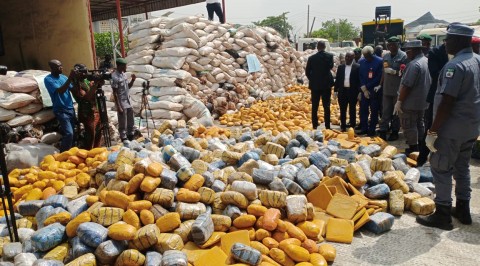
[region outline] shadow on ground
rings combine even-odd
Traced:
[[[432,248],[440,242],[441,238],[440,233],[442,232],[419,226],[389,231],[379,236],[374,245],[358,248],[353,251],[353,256],[356,258],[369,264],[375,264],[390,265],[403,263],[416,257],[429,252]]]
[[[460,223],[454,219],[454,223],[455,229],[451,231],[446,234],[447,238],[455,242],[457,242],[475,245],[480,245],[480,214],[472,214],[472,218],[473,222],[472,225],[464,225]]]

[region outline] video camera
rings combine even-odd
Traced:
[[[79,69],[78,72],[85,74],[85,78],[90,81],[109,80],[112,78],[112,73],[104,69],[100,70],[96,69],[92,70],[84,69]]]

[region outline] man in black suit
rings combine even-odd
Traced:
[[[360,81],[359,80],[359,64],[353,62],[355,56],[353,52],[350,51],[345,54],[345,64],[340,65],[337,70],[337,75],[336,75],[334,91],[336,99],[338,94],[338,100],[340,107],[340,111],[341,129],[343,132],[346,131],[347,126],[346,122],[346,118],[347,106],[349,110],[349,118],[350,122],[349,126],[355,128],[356,122],[356,107]]]
[[[333,84],[333,77],[331,71],[334,65],[333,59],[333,55],[325,51],[326,46],[324,41],[319,41],[317,45],[318,52],[314,55],[308,58],[306,69],[306,75],[309,81],[309,88],[311,91],[312,113],[312,125],[314,130],[318,127],[318,115],[317,115],[320,99],[321,97],[324,110],[324,114],[325,128],[330,129],[330,108],[331,88]]]

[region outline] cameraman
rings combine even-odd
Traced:
[[[72,70],[68,78],[62,74],[63,68],[61,62],[58,60],[52,60],[48,62],[51,69],[51,74],[47,75],[44,80],[44,84],[48,91],[52,102],[54,114],[60,125],[60,129],[62,130],[62,138],[60,150],[61,152],[69,150],[73,145],[75,123],[76,125],[75,111],[73,105],[73,101],[69,90],[73,88],[71,83],[76,73]]]
[[[125,75],[127,61],[123,58],[118,58],[116,61],[117,66],[116,70],[112,74],[112,83],[113,95],[115,100],[115,104],[117,109],[118,121],[119,132],[122,143],[127,140],[133,140],[134,132],[134,115],[132,107],[130,103],[129,93],[129,89],[132,87],[136,77],[133,73],[131,76],[131,80],[129,83],[126,74]]]
[[[78,105],[78,116],[79,122],[83,124],[85,129],[85,139],[84,148],[89,150],[93,148],[100,147],[101,143],[101,131],[100,116],[97,105],[96,98],[96,90],[100,88],[104,85],[104,80],[100,78],[90,81],[87,78],[88,68],[82,64],[76,64],[74,67],[75,75],[72,93]]]

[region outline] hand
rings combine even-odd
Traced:
[[[384,72],[388,74],[395,75],[397,74],[397,71],[391,68],[386,68],[385,67]]]
[[[338,92],[334,92],[333,97],[333,101],[336,101],[338,98]]]
[[[374,91],[377,93],[382,87],[383,86],[379,85],[375,87],[374,86]]]
[[[366,99],[370,99],[370,94],[368,90],[364,90],[366,91],[363,91],[364,96]]]
[[[357,97],[357,100],[360,101],[361,101],[361,97],[362,93],[359,93]]]
[[[364,85],[362,86],[360,87],[362,88],[360,88],[362,92],[364,92],[368,90],[366,86]]]
[[[123,113],[123,111],[122,107],[118,106],[117,110],[119,113]]]
[[[131,79],[133,83],[136,79],[136,75],[132,73],[131,75]]]
[[[437,150],[434,146],[435,142],[438,137],[436,133],[432,132],[429,130],[426,137],[425,141],[428,148],[432,153],[437,152]]]
[[[393,115],[398,115],[402,113],[403,113],[402,106],[402,101],[397,101],[394,107],[394,110]]]

